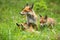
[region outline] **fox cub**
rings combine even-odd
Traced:
[[[54,19],[47,16],[47,15],[44,17],[40,15],[40,26],[42,27],[46,25],[46,26],[50,26],[50,28],[54,28],[53,27],[55,24],[55,20]]]

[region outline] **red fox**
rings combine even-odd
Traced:
[[[20,24],[16,23],[17,26],[23,30],[24,30],[34,31],[33,27],[34,28],[38,29],[37,26],[36,22],[37,20],[36,21],[37,17],[35,13],[32,8],[33,8],[33,3],[32,6],[29,6],[27,3],[26,5],[20,14],[22,15],[26,15],[27,19],[27,23],[24,23]]]
[[[27,24],[28,23],[22,23],[20,24],[16,23],[16,25],[17,25],[19,29],[26,31],[33,32],[35,31],[32,26],[33,26],[35,25],[29,24],[29,28]]]
[[[33,10],[33,3],[32,6],[29,6],[27,3],[26,5],[22,11],[19,13],[22,15],[26,15],[27,19],[26,17],[27,21],[27,25],[32,24],[30,25],[34,24],[37,25],[36,23],[37,19],[37,16]],[[36,27],[37,29],[37,26]]]
[[[52,26],[49,28],[53,28],[53,27],[55,24],[55,20],[53,18],[49,18],[47,15],[44,17],[40,15],[40,26],[42,27],[46,25],[48,26]]]

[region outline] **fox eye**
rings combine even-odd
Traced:
[[[43,23],[45,23],[44,21]]]
[[[31,8],[28,9],[31,10]]]
[[[27,12],[25,9],[24,12]]]
[[[39,22],[42,23],[47,23],[45,22]]]
[[[43,22],[46,23],[46,21]]]
[[[40,21],[40,23],[41,23],[41,22]]]

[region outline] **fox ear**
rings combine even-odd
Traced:
[[[46,20],[48,16],[46,14],[45,18]]]
[[[30,8],[32,9],[34,5],[34,2]]]
[[[41,15],[38,16],[43,17]]]
[[[22,10],[27,6],[30,4],[26,3]]]
[[[26,3],[26,7],[27,6],[30,4]]]

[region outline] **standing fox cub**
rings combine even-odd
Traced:
[[[40,15],[40,26],[42,27],[46,25],[46,26],[50,26],[50,28],[54,28],[53,27],[55,24],[55,20],[54,19],[47,16],[47,15],[44,17]]]

